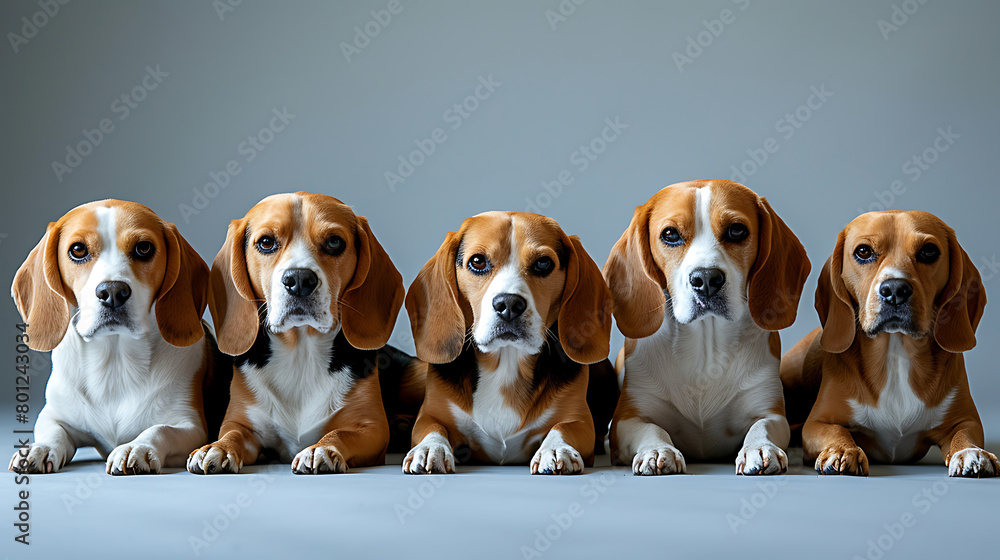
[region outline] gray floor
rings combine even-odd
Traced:
[[[964,550],[990,551],[996,542],[996,518],[986,516],[1000,501],[1000,480],[953,480],[933,457],[918,466],[874,466],[870,478],[817,477],[811,469],[799,466],[801,451],[793,451],[794,466],[788,475],[766,479],[734,476],[730,465],[691,465],[687,476],[636,478],[626,469],[608,467],[607,455],[583,476],[558,478],[527,475],[527,467],[463,467],[457,476],[410,477],[400,473],[400,456],[389,456],[388,465],[337,476],[294,476],[286,465],[250,466],[241,474],[201,478],[173,468],[161,476],[109,477],[94,450],[83,450],[63,473],[31,477],[31,548],[3,543],[11,558],[137,558],[240,557],[437,558],[592,558],[640,555],[649,558],[735,557],[862,558],[952,557]],[[8,496],[14,493],[8,478]]]

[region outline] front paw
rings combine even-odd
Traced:
[[[770,475],[783,473],[787,471],[788,460],[786,454],[783,450],[769,442],[762,443],[742,447],[736,459],[736,475]]]
[[[971,447],[955,452],[951,457],[948,463],[949,476],[954,477],[981,478],[994,477],[1000,475],[1000,463],[995,455],[985,450],[975,447]]]
[[[155,448],[145,443],[127,443],[117,447],[109,454],[106,464],[106,473],[113,475],[156,474],[161,471],[161,461]]]
[[[291,466],[294,474],[346,473],[348,469],[347,462],[338,450],[331,446],[316,444],[305,449],[297,454],[293,460]]]
[[[22,474],[37,474],[54,473],[64,466],[65,460],[57,450],[44,444],[32,443],[26,454],[22,454],[23,449],[14,454],[8,470]]]
[[[641,450],[635,456],[633,462],[633,471],[635,475],[645,476],[675,474],[682,474],[686,472],[686,465],[683,455],[675,447],[668,445]]]
[[[561,445],[554,447],[548,447],[543,444],[534,455],[530,463],[530,474],[541,474],[548,475],[553,474],[560,475],[579,474],[584,471],[584,463],[581,454],[571,446]]]
[[[434,437],[428,436],[419,444],[408,452],[402,464],[402,471],[407,474],[447,474],[455,472],[455,458],[450,444],[441,436]]]
[[[815,462],[814,467],[818,474],[825,475],[840,475],[869,476],[869,461],[861,448],[856,446],[844,447],[829,447],[820,453]]]
[[[186,466],[188,471],[194,474],[214,474],[229,473],[236,474],[241,470],[243,463],[237,451],[230,448],[228,444],[219,441],[202,447],[192,452],[189,456]]]

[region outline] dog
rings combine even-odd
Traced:
[[[869,460],[885,463],[911,463],[923,457],[931,445],[939,445],[951,477],[992,477],[1000,473],[996,456],[985,450],[983,426],[970,393],[963,353],[976,346],[975,333],[987,301],[980,274],[958,241],[954,230],[934,215],[924,212],[873,212],[858,217],[840,233],[833,254],[826,263],[819,280],[815,303],[822,326],[805,337],[783,357],[781,374],[790,406],[789,420],[801,428],[804,456],[820,474],[869,475]]]
[[[194,474],[236,473],[268,452],[288,464],[296,474],[344,473],[350,468],[383,464],[390,434],[381,394],[379,363],[419,370],[405,355],[382,358],[376,353],[388,340],[404,298],[403,279],[370,229],[367,219],[356,215],[349,206],[330,196],[300,192],[269,196],[251,208],[244,218],[231,221],[225,243],[212,263],[209,304],[222,352],[235,356],[230,403],[217,441],[192,452],[186,467]]]
[[[34,431],[34,443],[14,454],[9,470],[26,473],[50,473],[59,471],[71,460],[78,447],[94,446],[106,460],[106,471],[113,475],[159,473],[163,467],[182,467],[190,450],[206,443],[209,429],[218,428],[226,397],[226,378],[216,375],[217,365],[225,362],[201,317],[206,306],[209,268],[173,224],[162,221],[151,209],[136,203],[117,200],[102,200],[78,206],[47,227],[47,231],[16,273],[11,293],[27,327],[25,341],[33,351],[52,351],[52,372],[46,387],[46,402],[38,416]],[[221,406],[206,409],[204,400]]]
[[[615,364],[624,377],[622,392],[610,429],[612,463],[631,466],[635,475],[659,475],[686,472],[686,459],[715,460],[736,456],[736,473],[746,475],[783,473],[787,468],[786,448],[790,437],[779,374],[780,340],[777,331],[792,325],[810,264],[802,245],[765,199],[739,183],[718,180],[680,183],[662,189],[635,211],[629,227],[614,246],[602,271],[614,296],[614,316],[626,340]]]
[[[610,293],[599,270],[576,236],[567,236],[554,220],[531,213],[489,212],[466,219],[458,231],[449,233],[436,253],[423,267],[408,290],[405,301],[418,358],[427,363],[425,399],[414,424],[411,449],[404,458],[402,471],[410,474],[455,473],[456,461],[497,464],[530,464],[531,474],[576,474],[593,465],[597,429],[587,401],[590,372],[613,377],[614,395],[597,395],[604,399],[618,396],[612,365],[607,361],[612,314]]]

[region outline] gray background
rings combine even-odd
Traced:
[[[778,147],[744,182],[768,198],[808,249],[814,268],[796,325],[782,334],[786,348],[818,323],[811,303],[817,273],[842,227],[863,210],[886,208],[931,210],[953,226],[992,292],[997,274],[995,169],[999,127],[997,2],[888,0],[839,2],[717,0],[698,2],[562,2],[566,21],[548,22],[546,11],[559,12],[558,0],[491,2],[410,2],[348,61],[341,49],[389,2],[245,2],[220,17],[210,1],[69,3],[14,52],[9,40],[40,8],[36,2],[4,2],[0,8],[3,146],[0,150],[6,202],[0,209],[0,277],[9,280],[49,223],[80,203],[111,196],[143,202],[177,225],[208,262],[224,240],[226,225],[267,194],[300,189],[335,195],[367,217],[407,283],[462,218],[490,209],[525,210],[527,198],[581,239],[599,265],[626,226],[634,208],[666,184],[689,179],[729,177],[772,137]],[[389,466],[344,477],[293,478],[284,467],[260,468],[276,477],[199,478],[182,473],[131,480],[103,478],[100,463],[76,463],[61,475],[31,478],[33,524],[31,549],[12,545],[11,510],[1,519],[0,549],[16,559],[76,551],[113,557],[194,555],[187,539],[245,490],[255,499],[206,552],[368,556],[387,552],[419,557],[459,555],[513,557],[575,499],[585,511],[544,556],[609,553],[781,555],[859,556],[904,513],[915,512],[916,525],[893,542],[885,557],[953,552],[990,555],[998,481],[963,481],[945,486],[939,455],[927,466],[875,469],[868,480],[817,480],[800,467],[747,525],[731,531],[726,517],[764,491],[755,480],[730,477],[731,466],[695,466],[693,476],[644,481],[607,468],[570,480],[529,478],[520,468],[481,468],[451,479],[400,525],[394,508],[426,483]],[[980,347],[967,354],[970,382],[995,453],[1000,447],[1000,383],[991,354],[1000,328],[1000,316],[990,305],[979,331]],[[438,127],[448,138],[394,191],[383,177]],[[116,128],[60,182],[51,167],[107,117]],[[295,117],[251,163],[238,150],[242,141],[268,124],[273,110],[284,108]],[[574,152],[600,135],[608,118],[629,126],[583,171],[571,159]],[[489,76],[500,84],[455,131],[445,112]],[[185,217],[181,210],[232,159],[242,170],[196,215]],[[141,84],[147,65],[170,74],[123,120],[114,100]],[[807,102],[814,86],[833,93],[788,139],[781,119]],[[917,177],[905,162],[923,154],[948,127],[958,138]],[[593,505],[582,499],[578,488],[603,475],[619,481]],[[0,345],[3,363],[13,363],[14,304],[2,306],[10,343]],[[13,427],[13,379],[2,385],[4,434]],[[37,354],[32,406],[40,409],[47,358]],[[554,199],[539,195],[565,169],[574,179]],[[915,12],[885,37],[878,21],[892,22],[894,7]],[[408,323],[401,316],[392,342],[412,352]],[[736,19],[716,36],[707,31],[727,8]],[[943,489],[926,514],[912,496]],[[708,45],[679,69],[690,40]],[[2,486],[10,504],[17,489],[10,480]]]

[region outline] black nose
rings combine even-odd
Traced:
[[[316,273],[308,269],[287,269],[282,276],[282,282],[287,292],[296,297],[305,297],[310,295],[317,286],[319,281]]]
[[[510,322],[520,316],[526,310],[527,304],[526,300],[520,295],[506,293],[495,296],[492,301],[493,307],[498,315],[505,321]]]
[[[882,283],[879,288],[879,294],[883,301],[893,306],[900,306],[906,304],[909,300],[913,293],[913,289],[910,283],[904,280],[892,279]]]
[[[101,282],[96,289],[96,297],[100,300],[102,305],[113,310],[118,308],[125,304],[131,294],[131,289],[125,282],[117,281]]]
[[[721,270],[716,268],[703,268],[694,270],[689,277],[689,282],[699,296],[707,298],[713,296],[725,285],[726,279],[725,273]]]

